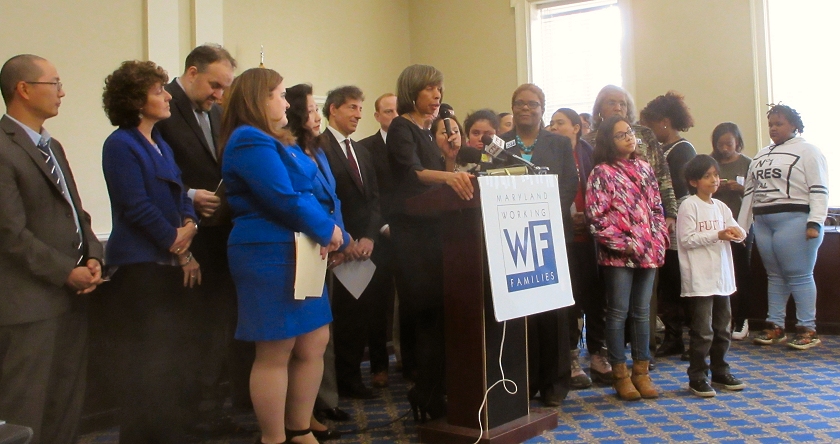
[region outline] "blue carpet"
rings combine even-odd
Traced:
[[[559,415],[559,427],[532,439],[528,443],[578,442],[625,443],[729,443],[840,442],[840,337],[822,336],[822,344],[808,351],[798,351],[780,345],[760,347],[747,342],[733,342],[728,358],[733,374],[747,383],[747,388],[739,393],[719,390],[716,397],[703,399],[693,396],[687,389],[686,364],[676,356],[658,360],[656,370],[650,374],[662,393],[660,399],[629,402],[618,401],[611,387],[596,385],[589,389],[573,391],[557,410]],[[340,407],[352,415],[354,421],[331,424],[341,430],[379,426],[395,420],[390,424],[364,432],[344,436],[338,443],[418,443],[415,425],[410,415],[398,420],[410,409],[405,397],[409,385],[392,372],[389,388],[381,391],[381,399],[366,401],[341,399]],[[80,437],[79,444],[108,444],[117,442],[117,428]],[[253,444],[254,437],[207,441],[214,444]],[[252,413],[234,416],[237,421],[256,430],[256,422]],[[536,401],[532,401],[532,409],[544,408]],[[588,363],[588,356],[582,351],[582,362]]]

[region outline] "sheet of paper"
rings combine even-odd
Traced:
[[[294,296],[296,300],[302,300],[308,297],[320,297],[323,293],[327,263],[326,259],[322,259],[320,255],[320,245],[309,237],[302,233],[295,233],[296,249],[295,292]]]
[[[354,297],[358,299],[369,284],[376,269],[376,265],[370,260],[364,261],[351,261],[345,262],[333,269],[335,276]]]

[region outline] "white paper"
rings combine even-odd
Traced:
[[[334,268],[333,272],[336,277],[353,296],[354,298],[359,299],[361,295],[367,287],[376,269],[376,265],[369,259],[364,261],[347,261]]]
[[[308,297],[320,297],[323,293],[327,263],[326,259],[322,259],[320,253],[320,245],[312,239],[302,233],[295,233],[296,251],[295,285],[295,300],[302,300]]]
[[[739,185],[744,186],[745,180],[746,179],[742,176],[736,176],[736,181]]]

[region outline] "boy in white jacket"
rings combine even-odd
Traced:
[[[729,296],[736,291],[733,260],[729,241],[744,241],[746,233],[736,222],[726,204],[711,197],[717,190],[720,184],[718,163],[709,155],[698,155],[685,165],[684,174],[692,195],[685,199],[679,209],[677,221],[677,235],[681,277],[681,296],[686,298],[690,328],[689,364],[688,373],[690,390],[696,395],[702,397],[713,397],[716,393],[709,383],[708,373],[711,369],[711,382],[728,390],[741,390],[746,386],[731,374],[725,356],[730,346],[731,336],[731,310]],[[709,356],[710,364],[705,360]]]

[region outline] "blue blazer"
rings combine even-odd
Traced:
[[[234,226],[228,241],[228,245],[255,243],[279,243],[294,242],[294,232],[303,232],[322,245],[328,245],[331,239],[334,226],[338,225],[343,233],[344,245],[348,245],[350,238],[343,226],[340,202],[335,193],[335,180],[331,174],[326,156],[321,150],[316,151],[317,167],[299,146],[284,147],[277,139],[254,127],[244,125],[237,128],[231,135],[224,150],[222,172],[228,200],[233,214]]]
[[[181,173],[174,160],[173,152],[155,129],[152,136],[161,153],[156,150],[136,128],[119,128],[106,139],[103,149],[103,169],[112,209],[112,231],[106,248],[106,260],[109,265],[122,265],[145,262],[170,263],[174,257],[168,250],[176,238],[178,229],[186,218],[197,220],[192,204],[181,181]]]

